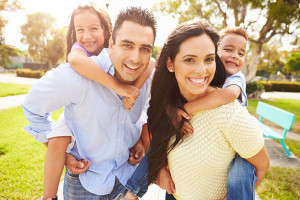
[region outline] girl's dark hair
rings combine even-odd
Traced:
[[[166,65],[169,57],[173,63],[176,56],[179,52],[182,42],[191,37],[198,36],[205,34],[209,36],[214,43],[216,56],[216,70],[215,75],[210,85],[212,86],[221,87],[225,80],[225,71],[224,66],[217,54],[217,45],[219,41],[219,36],[216,30],[205,21],[189,21],[178,26],[169,36],[162,49],[156,64],[156,71],[152,82],[150,106],[148,110],[148,128],[151,138],[149,160],[149,175],[148,173],[149,184],[154,183],[161,168],[167,165],[167,155],[182,139],[184,134],[180,130],[184,121],[182,120],[181,124],[175,127],[172,122],[172,119],[176,119],[177,112],[177,108],[184,110],[183,106],[186,102],[185,98],[181,95],[174,73],[169,72]],[[175,140],[169,146],[170,139],[175,135]]]
[[[109,40],[110,37],[112,32],[112,24],[109,16],[107,10],[103,7],[97,6],[94,2],[90,2],[82,5],[79,5],[72,13],[70,22],[67,35],[67,48],[66,61],[68,61],[67,59],[68,55],[70,52],[73,45],[76,41],[76,33],[74,23],[74,19],[76,15],[84,11],[90,10],[91,11],[95,12],[98,16],[101,22],[102,27],[104,31],[105,36],[104,45],[105,48],[108,48]]]

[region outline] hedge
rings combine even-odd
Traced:
[[[274,91],[291,92],[300,92],[300,82],[296,82],[280,81],[266,81],[260,80],[262,81],[256,81],[260,84],[263,84],[265,91]]]
[[[16,72],[17,76],[20,77],[38,78],[41,78],[45,73],[45,71],[37,70],[33,70],[26,68],[22,69],[17,69]]]

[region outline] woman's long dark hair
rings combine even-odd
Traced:
[[[175,127],[172,122],[172,119],[176,119],[177,112],[177,108],[184,110],[183,106],[186,101],[180,92],[177,81],[174,74],[168,71],[166,63],[169,57],[173,63],[176,56],[179,52],[180,46],[182,42],[191,37],[198,36],[205,34],[209,36],[214,43],[216,56],[216,70],[215,75],[210,85],[212,86],[221,87],[225,80],[225,71],[224,66],[217,54],[217,45],[219,41],[219,36],[216,30],[206,22],[202,21],[189,21],[178,26],[169,36],[165,44],[164,45],[157,61],[156,71],[152,82],[150,106],[148,110],[148,127],[151,138],[149,160],[149,176],[148,174],[149,184],[155,182],[159,171],[163,167],[167,165],[167,155],[182,139],[184,134],[180,130],[182,126],[183,120],[179,126]],[[176,139],[169,147],[169,140],[175,135]]]

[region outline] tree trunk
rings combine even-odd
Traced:
[[[56,62],[53,60],[49,59],[48,64],[49,64],[49,68],[50,70],[55,67],[56,67]]]
[[[246,82],[250,82],[256,75],[257,69],[257,64],[259,63],[259,59],[262,47],[262,43],[257,42],[253,42],[253,43],[251,46],[251,48],[248,53],[249,64],[244,66],[243,70],[242,71],[244,74],[246,78]]]

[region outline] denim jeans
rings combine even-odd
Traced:
[[[131,193],[140,198],[147,192],[148,188],[148,159],[149,149],[148,151],[136,169],[131,177],[127,182],[125,186],[125,188],[131,192]]]
[[[257,179],[256,174],[256,168],[247,161],[239,156],[240,155],[236,155],[236,157],[232,160],[228,174],[227,185],[227,200],[254,200],[255,198],[255,187]]]
[[[242,158],[237,154],[230,164],[230,168],[228,173],[227,186],[227,195],[226,199],[229,200],[254,200],[255,198],[255,187],[257,179],[255,173],[256,175],[256,170],[254,166],[249,163],[249,162]],[[166,195],[165,200],[176,200],[173,195],[170,195],[166,193]]]
[[[97,195],[92,193],[88,191],[81,185],[78,174],[75,174],[71,173],[67,168],[66,170],[64,180],[63,192],[64,200],[112,200],[120,193],[121,193],[125,194],[127,190],[124,187],[118,180],[117,178],[116,178],[114,187],[111,193],[106,195]]]

